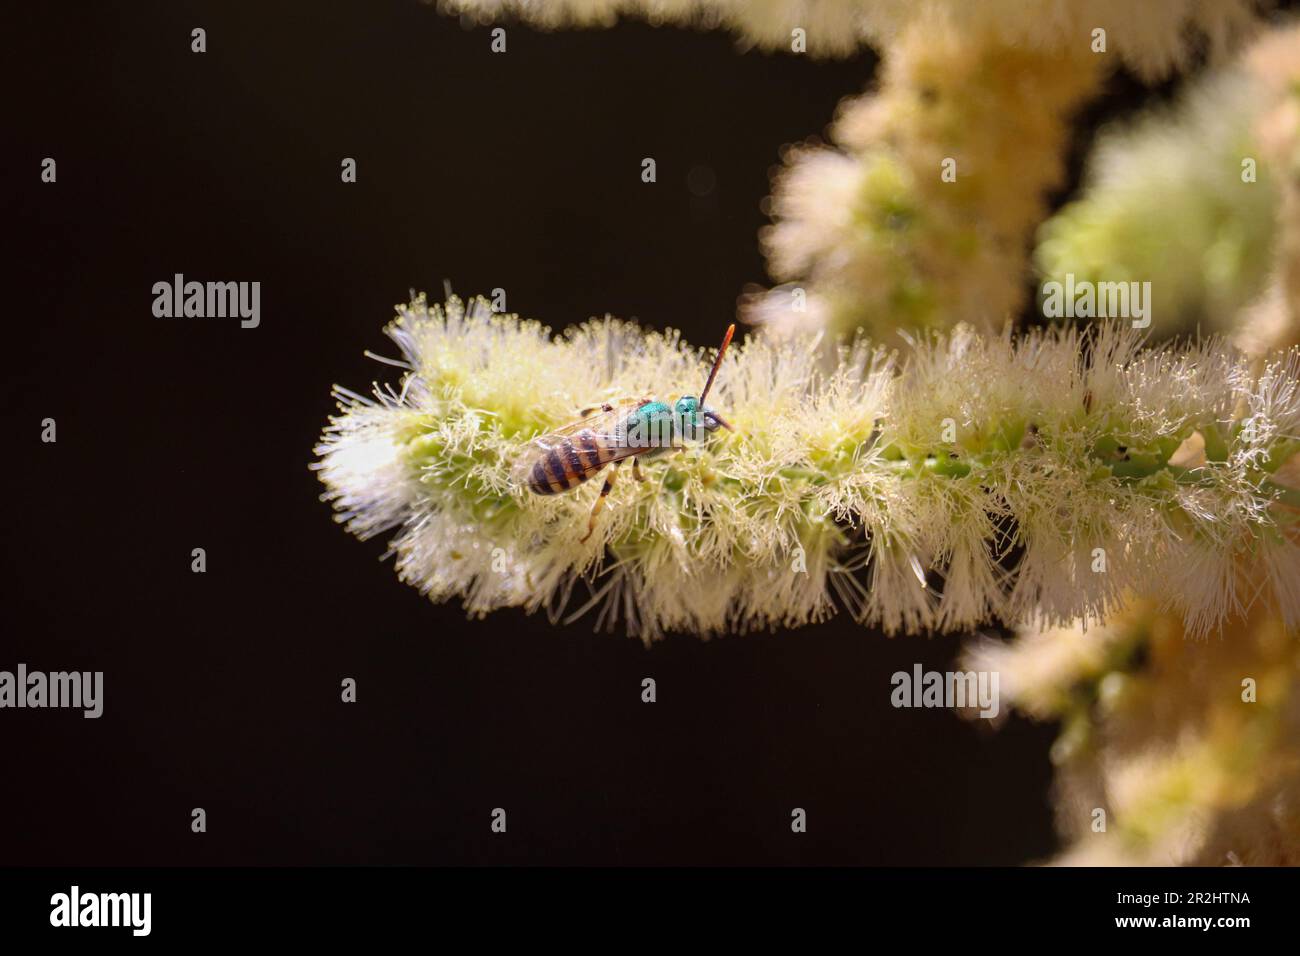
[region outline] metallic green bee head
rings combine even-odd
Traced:
[[[699,412],[700,408],[698,399],[693,396],[683,396],[675,403],[674,413],[678,420],[684,424],[692,427],[700,425]]]
[[[683,431],[702,428],[709,432],[715,431],[719,427],[727,427],[730,431],[731,427],[715,410],[702,405],[699,399],[693,396],[683,396],[675,403],[674,413]]]
[[[708,432],[713,432],[719,427],[732,428],[721,416],[703,403],[712,386],[728,346],[734,334],[735,325],[731,324],[726,333],[700,396],[682,396],[675,404],[674,413],[681,430],[704,428]]]

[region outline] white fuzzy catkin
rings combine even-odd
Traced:
[[[1219,865],[1233,861],[1249,865],[1296,865],[1300,860],[1300,647],[1272,613],[1258,613],[1230,622],[1229,629],[1207,641],[1190,641],[1177,620],[1158,611],[1151,601],[1135,595],[1105,625],[1084,630],[1077,626],[1022,633],[1013,643],[981,640],[966,651],[961,669],[999,672],[1002,700],[1033,719],[1057,721],[1061,731],[1050,753],[1057,770],[1054,801],[1066,848],[1053,862],[1069,865]],[[1095,807],[1107,812],[1106,832],[1093,831]],[[1243,684],[1248,675],[1257,695],[1246,704]]]
[[[1285,164],[1260,159],[1256,178],[1242,180],[1242,158],[1260,156],[1259,143],[1251,131],[1259,116],[1281,100],[1239,65],[1201,77],[1185,91],[1174,106],[1149,110],[1130,123],[1103,130],[1090,154],[1081,195],[1041,225],[1035,259],[1045,279],[1064,282],[1069,274],[1078,282],[1148,282],[1151,293],[1148,309],[1159,325],[1153,332],[1161,337],[1203,330],[1226,335],[1238,321],[1236,312],[1256,298],[1266,286],[1273,263],[1280,193],[1277,173]]]
[[[1221,54],[1256,26],[1259,12],[1273,6],[1273,0],[685,0],[683,0],[439,0],[442,8],[486,23],[517,16],[544,28],[609,27],[622,15],[636,16],[656,25],[674,23],[707,28],[724,27],[737,34],[745,44],[772,50],[792,50],[792,30],[803,29],[809,54],[830,57],[847,56],[864,43],[885,47],[908,25],[925,18],[950,17],[956,27],[969,32],[986,31],[1005,43],[1051,50],[1092,49],[1094,28],[1106,29],[1106,51],[1146,78],[1158,78],[1186,65],[1199,49]]]
[[[913,23],[891,44],[871,92],[842,101],[831,135],[833,148],[814,143],[783,150],[784,167],[774,176],[770,210],[774,223],[759,233],[771,275],[791,288],[805,288],[804,309],[784,308],[785,290],[746,298],[743,315],[778,336],[820,320],[829,332],[852,332],[864,327],[876,340],[897,343],[896,333],[968,325],[990,332],[998,331],[1024,306],[1030,235],[1048,212],[1047,195],[1062,184],[1070,134],[1069,115],[1101,87],[1104,61],[1084,50],[1048,51],[1008,45],[990,32],[967,31],[942,18]]]
[[[531,494],[518,479],[518,464],[534,453],[531,438],[577,419],[581,408],[622,398],[698,394],[712,353],[687,347],[674,332],[659,334],[610,319],[589,322],[555,338],[539,324],[493,313],[484,299],[430,306],[419,296],[388,328],[408,368],[398,386],[377,389],[373,400],[337,389],[340,406],[317,447],[318,469],[340,520],[362,538],[392,530],[398,575],[437,601],[460,597],[472,616],[510,605],[562,614],[596,609],[596,622],[651,640],[669,629],[705,634],[809,623],[830,616],[838,602],[864,623],[893,632],[968,629],[994,619],[1056,623],[1102,617],[1128,588],[1142,588],[1182,611],[1191,632],[1202,633],[1262,595],[1279,602],[1289,622],[1300,620],[1300,560],[1282,487],[1269,481],[1300,435],[1297,353],[1277,357],[1259,373],[1223,343],[1143,350],[1137,333],[1114,325],[987,339],[964,330],[923,342],[902,359],[859,342],[849,348],[755,337],[729,351],[709,400],[738,430],[644,465],[646,481],[637,483],[625,467],[589,542],[580,543],[600,480],[553,497]],[[1207,440],[1208,460],[1187,469],[1167,464],[1176,448],[1196,434]]]

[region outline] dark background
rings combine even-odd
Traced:
[[[1017,864],[1053,850],[1047,750],[1055,729],[1013,719],[998,733],[947,712],[892,709],[888,675],[916,664],[946,670],[961,642],[956,637],[888,639],[841,617],[820,627],[707,641],[681,634],[655,645],[507,611],[469,622],[457,605],[433,606],[378,561],[383,542],[358,543],[333,523],[309,463],[336,381],[360,390],[391,373],[361,352],[394,353],[380,330],[409,289],[507,292],[509,308],[558,327],[609,311],[712,343],[745,284],[765,281],[756,236],[778,147],[822,130],[837,102],[873,78],[874,55],[833,63],[739,51],[730,35],[645,27],[546,35],[508,24],[508,53],[492,55],[488,37],[415,2],[316,2],[291,4],[137,3],[77,8],[32,3],[10,12],[6,223],[11,240],[5,371],[7,517],[0,669],[103,670],[105,713],[98,721],[60,710],[0,712],[0,864],[585,863]],[[179,271],[194,279],[262,282],[262,326],[244,331],[235,319],[154,319],[151,286]],[[1090,127],[1151,97],[1124,75],[1081,123],[1074,177]],[[340,183],[341,158],[357,158],[359,183]],[[42,157],[57,159],[57,185],[38,181]],[[640,681],[657,679],[659,703],[640,703]],[[340,702],[342,678],[357,679],[359,703]],[[193,27],[207,29],[208,53],[189,52]],[[39,442],[44,417],[57,419],[58,444]],[[794,806],[809,811],[808,833],[790,832]],[[190,573],[193,547],[207,549],[208,573]],[[208,833],[191,833],[191,808],[206,808]],[[644,156],[658,160],[658,183],[640,182]],[[489,813],[506,808],[508,833],[491,834]]]

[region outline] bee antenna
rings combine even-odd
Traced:
[[[702,408],[707,395],[711,388],[724,356],[733,336],[736,324],[732,323],[727,329],[703,390],[699,398],[699,404]]]

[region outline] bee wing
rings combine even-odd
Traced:
[[[570,423],[533,438],[530,444],[548,450],[579,432],[588,431],[598,435],[614,436],[619,427],[639,405],[632,403],[626,403],[607,410],[603,409],[587,417]]]
[[[610,445],[621,445],[612,460],[620,460],[645,449],[626,447],[624,422],[639,407],[639,403],[625,403],[608,410],[604,410],[537,436],[531,440],[513,469],[513,474],[516,480],[523,482],[539,458],[554,449],[563,445],[579,434],[588,434],[595,438],[606,440]]]

